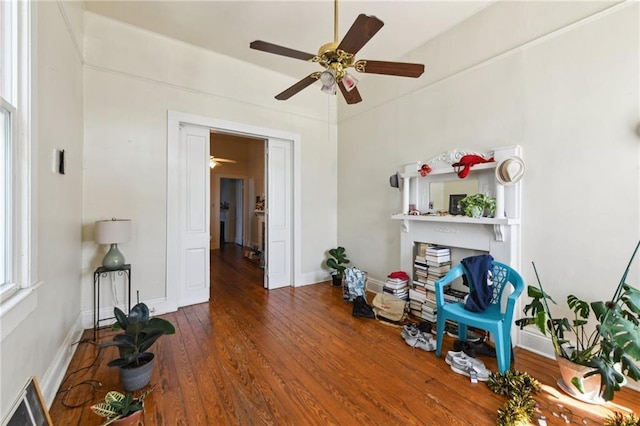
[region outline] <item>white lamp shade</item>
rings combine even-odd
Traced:
[[[113,219],[111,220],[106,220],[96,221],[95,226],[95,241],[99,244],[116,244],[125,242],[130,239],[131,231],[131,225],[132,221],[129,219]]]

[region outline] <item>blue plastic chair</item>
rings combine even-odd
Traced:
[[[511,329],[516,302],[525,288],[525,284],[520,274],[510,267],[493,260],[493,295],[490,306],[483,312],[472,312],[465,309],[464,302],[446,303],[444,297],[444,287],[464,274],[468,275],[465,267],[461,263],[454,267],[442,278],[435,282],[437,310],[437,339],[436,356],[440,357],[446,320],[458,322],[459,339],[464,341],[467,337],[467,326],[472,326],[493,333],[498,366],[498,370],[502,373],[510,369],[511,351]],[[503,294],[508,287],[513,289],[506,299],[506,303],[502,304]]]

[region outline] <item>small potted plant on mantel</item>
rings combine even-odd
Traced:
[[[458,202],[466,216],[478,218],[485,216],[489,217],[494,215],[496,208],[496,199],[487,195],[478,193],[479,194],[470,195],[465,197]]]
[[[344,273],[346,266],[350,261],[347,257],[345,248],[341,246],[328,250],[329,257],[326,262],[326,265],[335,271],[332,274],[332,282],[334,286],[341,286]]]
[[[533,323],[544,335],[550,335],[557,360],[563,377],[557,384],[569,394],[583,401],[595,403],[612,400],[616,391],[620,390],[627,377],[637,381],[640,377],[640,369],[636,363],[640,358],[640,290],[626,283],[627,274],[640,246],[639,242],[611,299],[607,301],[597,301],[588,303],[572,295],[567,296],[567,306],[573,314],[573,318],[554,318],[548,303],[556,303],[544,292],[534,265],[539,287],[528,285],[528,296],[532,298],[531,302],[524,307],[525,316],[515,322],[522,328]],[[591,312],[599,322],[590,334],[586,328]]]

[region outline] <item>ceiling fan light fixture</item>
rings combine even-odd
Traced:
[[[348,92],[355,88],[358,83],[357,79],[347,72],[346,72],[342,80],[343,84],[345,88]]]
[[[336,82],[336,75],[334,70],[332,69],[327,69],[321,73],[319,79],[323,86],[334,86]]]
[[[323,85],[321,89],[322,92],[329,95],[336,95],[337,91],[336,87],[337,85],[335,83],[331,85]]]
[[[210,161],[209,166],[210,164],[210,169],[213,169],[217,164],[215,160],[214,156],[210,156]]]

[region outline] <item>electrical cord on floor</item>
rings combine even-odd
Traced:
[[[102,386],[102,383],[96,380],[91,379],[85,380],[76,384],[63,388],[64,384],[74,375],[78,373],[89,369],[94,366],[98,358],[102,348],[94,342],[88,339],[82,339],[70,345],[72,346],[76,344],[85,343],[96,345],[98,347],[98,351],[92,362],[88,366],[82,367],[70,373],[62,380],[58,394],[63,393],[64,395],[61,401],[62,405],[67,408],[79,408],[95,400],[96,389]],[[67,400],[72,391],[85,386],[89,387],[87,392],[84,391],[80,394],[90,393],[89,398],[78,403],[69,403]]]

